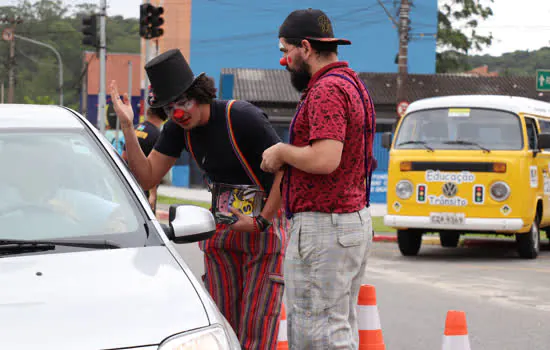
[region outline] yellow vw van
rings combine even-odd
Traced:
[[[550,103],[521,97],[489,95],[430,97],[411,103],[398,124],[393,138],[391,133],[384,133],[382,137],[383,146],[390,149],[387,189],[387,214],[384,218],[385,225],[396,228],[399,248],[402,254],[408,256],[418,254],[424,232],[439,233],[441,245],[445,247],[456,247],[462,234],[474,233],[515,235],[519,257],[535,259],[540,251],[540,229],[550,228]]]

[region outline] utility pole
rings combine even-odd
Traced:
[[[9,66],[8,97],[8,103],[13,103],[14,97],[14,93],[15,71],[14,73],[15,65],[15,41],[13,37],[10,43],[10,47]],[[15,29],[15,26],[12,28]]]
[[[14,97],[15,75],[15,43],[14,36],[16,25],[23,22],[20,17],[14,18],[3,17],[0,21],[3,23],[7,23],[11,24],[11,27],[5,28],[2,34],[3,39],[10,42],[9,68],[8,79],[8,103],[13,103]]]
[[[97,121],[99,125],[99,129],[102,134],[105,135],[105,128],[106,106],[106,6],[106,0],[101,0],[100,11],[99,18],[100,16],[100,41],[99,45],[100,71],[100,82],[98,100],[98,114]]]
[[[397,98],[396,104],[406,100],[407,95],[405,90],[406,86],[408,71],[408,53],[409,31],[409,21],[410,5],[409,0],[401,0],[399,23],[399,42],[398,65],[397,92],[396,94]]]
[[[398,30],[399,41],[398,62],[398,70],[396,96],[396,106],[399,106],[401,102],[408,102],[406,100],[407,96],[406,91],[408,71],[408,53],[409,31],[409,25],[410,21],[409,16],[411,3],[410,0],[401,0],[399,11],[399,22],[394,18],[381,0],[377,0],[379,4],[384,10],[387,16],[393,24]],[[399,117],[398,117],[393,125],[393,130],[395,130]]]

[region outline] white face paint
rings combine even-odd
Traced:
[[[283,45],[281,41],[279,41],[279,49],[280,51],[284,51],[285,50],[285,46]]]

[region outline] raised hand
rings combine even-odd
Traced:
[[[113,80],[110,85],[111,89],[111,98],[115,112],[120,122],[121,127],[127,126],[133,126],[134,113],[126,92],[123,95],[123,99],[121,100],[116,81]]]

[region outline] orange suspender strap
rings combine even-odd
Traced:
[[[242,165],[244,169],[251,181],[263,191],[265,191],[259,180],[246,160],[244,156],[236,142],[236,140],[232,126],[231,121],[231,108],[235,100],[232,100],[227,103],[226,110],[227,126],[230,143],[231,143],[234,153]],[[187,149],[193,158],[200,169],[204,172],[200,166],[197,160],[191,144],[190,131],[186,131],[186,135],[185,140]]]
[[[202,170],[202,169],[199,164],[193,151],[190,138],[190,133],[187,129],[186,134],[185,141],[187,148],[187,149],[193,158],[198,167]]]
[[[251,181],[263,191],[265,191],[259,180],[253,171],[250,165],[247,161],[240,149],[236,141],[231,121],[231,108],[235,100],[232,100],[227,103],[226,110],[227,125],[229,137],[231,144],[235,154],[241,163],[244,169]]]

